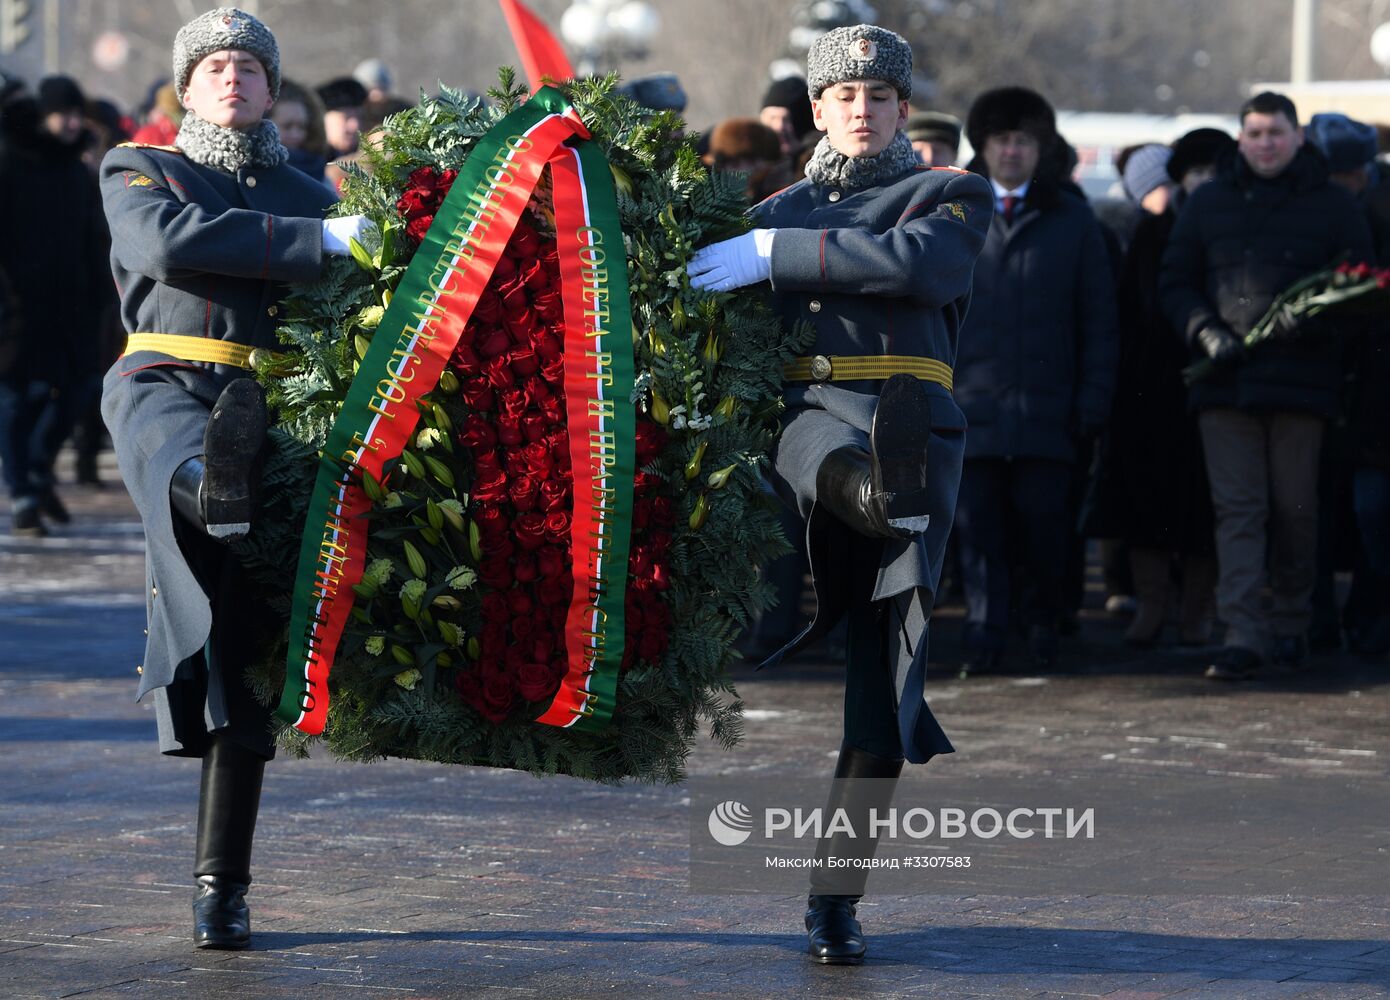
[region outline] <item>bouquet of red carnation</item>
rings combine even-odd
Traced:
[[[1364,264],[1353,266],[1343,263],[1334,268],[1326,268],[1300,279],[1277,296],[1266,312],[1242,340],[1247,350],[1256,350],[1266,342],[1297,340],[1308,335],[1308,320],[1322,316],[1362,316],[1384,312],[1390,304],[1390,269],[1376,269]],[[1223,368],[1211,359],[1203,359],[1183,369],[1184,383],[1190,386],[1217,375]]]

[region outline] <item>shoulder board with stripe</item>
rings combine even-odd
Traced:
[[[153,149],[183,155],[180,147],[173,145],[162,145],[132,142],[129,141],[120,143],[117,148]]]
[[[935,167],[922,164],[913,168],[918,172],[939,171],[949,172],[959,174],[964,174],[970,172],[962,168],[952,167]]]

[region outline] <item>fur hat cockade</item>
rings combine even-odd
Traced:
[[[1010,86],[987,91],[979,96],[971,107],[967,118],[966,133],[972,147],[978,151],[983,149],[986,140],[990,135],[1003,132],[1020,131],[1031,133],[1044,145],[1056,137],[1055,114],[1050,104],[1037,92],[1024,87]]]
[[[882,80],[896,88],[899,100],[907,100],[911,98],[913,58],[911,48],[903,37],[887,29],[867,24],[833,29],[818,37],[809,50],[807,60],[808,94],[815,101],[827,87],[852,80]]]
[[[278,98],[281,78],[278,45],[271,31],[257,18],[234,7],[221,7],[204,13],[184,25],[176,35],[173,51],[173,81],[178,98],[182,101],[189,76],[197,65],[209,54],[228,49],[248,52],[260,61],[266,72],[271,98]]]

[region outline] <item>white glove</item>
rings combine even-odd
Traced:
[[[377,227],[367,216],[355,215],[326,220],[322,222],[323,246],[324,253],[341,256],[350,256],[350,240],[355,239],[366,248],[369,242],[377,239]]]
[[[688,269],[692,288],[720,292],[764,281],[770,277],[772,248],[776,229],[755,229],[743,235],[702,248],[691,259]]]

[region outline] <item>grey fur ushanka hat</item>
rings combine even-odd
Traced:
[[[911,98],[913,60],[911,48],[903,37],[887,29],[875,25],[861,24],[856,26],[836,28],[818,37],[809,50],[807,60],[808,94],[815,101],[827,87],[852,80],[884,80],[897,90],[899,101]]]
[[[176,35],[173,51],[173,82],[181,102],[189,76],[195,67],[209,54],[228,49],[246,51],[256,57],[265,69],[271,97],[278,98],[281,80],[278,45],[272,33],[259,19],[236,8],[222,7],[208,11],[185,24]]]

